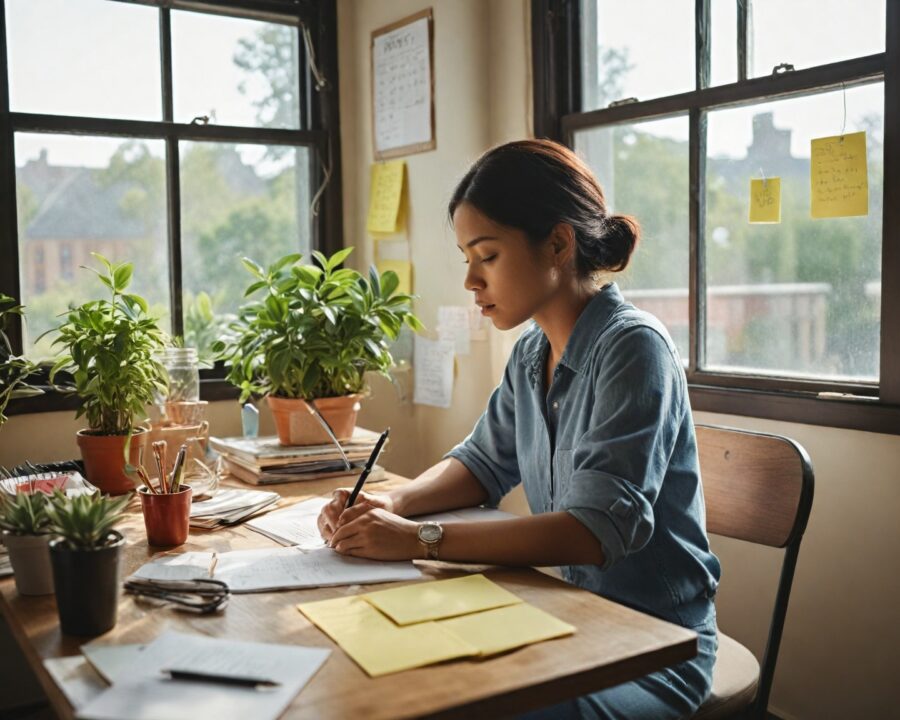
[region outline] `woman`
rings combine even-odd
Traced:
[[[695,436],[682,364],[667,332],[657,319],[625,302],[610,276],[626,267],[638,238],[638,224],[630,217],[608,214],[602,190],[586,165],[572,151],[548,140],[514,142],[490,150],[473,165],[454,192],[448,208],[467,267],[465,286],[498,329],[510,329],[531,318],[534,322],[515,344],[502,381],[471,434],[439,463],[402,488],[382,494],[369,493],[346,511],[347,491],[340,490],[318,518],[321,535],[340,553],[377,559],[440,558],[445,560],[560,567],[566,581],[698,632],[699,655],[691,661],[535,714],[548,717],[676,718],[692,713],[708,695],[716,648],[714,597],[721,569],[707,542]],[[406,519],[416,515],[497,502],[521,481],[534,515],[511,520],[438,526]]]

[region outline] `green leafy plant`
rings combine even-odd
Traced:
[[[110,532],[115,524],[123,518],[125,508],[131,499],[131,495],[126,495],[115,498],[98,493],[84,494],[68,497],[61,490],[56,490],[46,508],[51,531],[62,537],[70,548],[87,550],[101,548],[110,543]]]
[[[47,513],[48,501],[48,496],[41,492],[9,494],[0,490],[0,528],[16,535],[41,535],[50,533],[50,519]]]
[[[313,253],[315,264],[300,264],[301,254],[286,255],[265,269],[246,257],[242,262],[255,279],[245,290],[245,298],[264,290],[262,297],[242,306],[236,321],[230,323],[228,336],[214,344],[214,349],[229,366],[228,380],[241,390],[241,403],[253,394],[272,394],[280,397],[308,399],[346,395],[364,391],[366,371],[378,371],[386,376],[393,363],[387,340],[396,340],[404,323],[417,332],[422,324],[411,311],[412,296],[397,292],[399,278],[392,270],[379,275],[373,266],[367,278],[354,269],[339,267],[353,249],[347,247],[328,258],[318,252]]]
[[[196,348],[201,366],[212,367],[215,359],[215,355],[212,349],[213,345],[224,333],[228,324],[235,319],[235,315],[228,313],[221,313],[216,309],[222,300],[222,292],[216,293],[213,297],[202,291],[193,296],[189,293],[185,293],[184,300],[184,337],[183,341],[185,345]]]
[[[42,390],[27,381],[38,371],[38,367],[26,358],[13,353],[11,344],[7,334],[9,324],[15,315],[23,316],[23,306],[19,305],[12,297],[0,293],[0,427],[6,422],[7,418],[4,412],[10,400],[14,398],[32,396],[42,394]]]
[[[132,431],[136,416],[143,416],[146,406],[154,401],[154,392],[166,394],[165,369],[154,355],[165,346],[166,336],[159,328],[157,319],[149,315],[147,303],[140,295],[125,293],[132,277],[133,267],[131,263],[112,264],[102,255],[91,253],[102,263],[103,271],[91,268],[111,293],[111,299],[92,300],[69,310],[58,330],[60,335],[53,343],[63,345],[67,352],[56,361],[50,373],[51,382],[59,370],[66,370],[72,375],[75,391],[83,400],[76,417],[86,415],[89,427],[95,434],[124,435]]]

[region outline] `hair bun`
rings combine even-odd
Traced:
[[[606,217],[603,239],[607,247],[608,256],[606,265],[609,270],[616,272],[626,269],[640,236],[640,224],[634,216],[613,214]]]

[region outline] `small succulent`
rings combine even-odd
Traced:
[[[50,519],[47,513],[47,508],[49,504],[48,496],[40,492],[30,494],[21,492],[13,495],[0,491],[0,528],[16,535],[42,535],[51,533]]]
[[[124,509],[131,499],[130,495],[114,498],[96,493],[67,497],[61,490],[55,490],[47,509],[51,530],[65,540],[70,548],[88,550],[101,548],[108,544],[110,532],[114,524],[121,520],[124,513]]]

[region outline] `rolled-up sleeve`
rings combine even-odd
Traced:
[[[517,361],[515,350],[506,367],[502,382],[493,392],[486,409],[469,435],[445,456],[455,458],[464,464],[475,476],[488,494],[487,504],[495,507],[503,497],[520,482],[516,444],[515,393],[511,375]]]
[[[654,530],[654,507],[677,439],[677,434],[685,411],[683,370],[663,337],[646,325],[623,330],[603,355],[596,373],[595,395],[589,428],[574,445],[572,481],[559,506],[584,524],[601,543],[605,559],[602,568],[606,569],[647,544]]]

